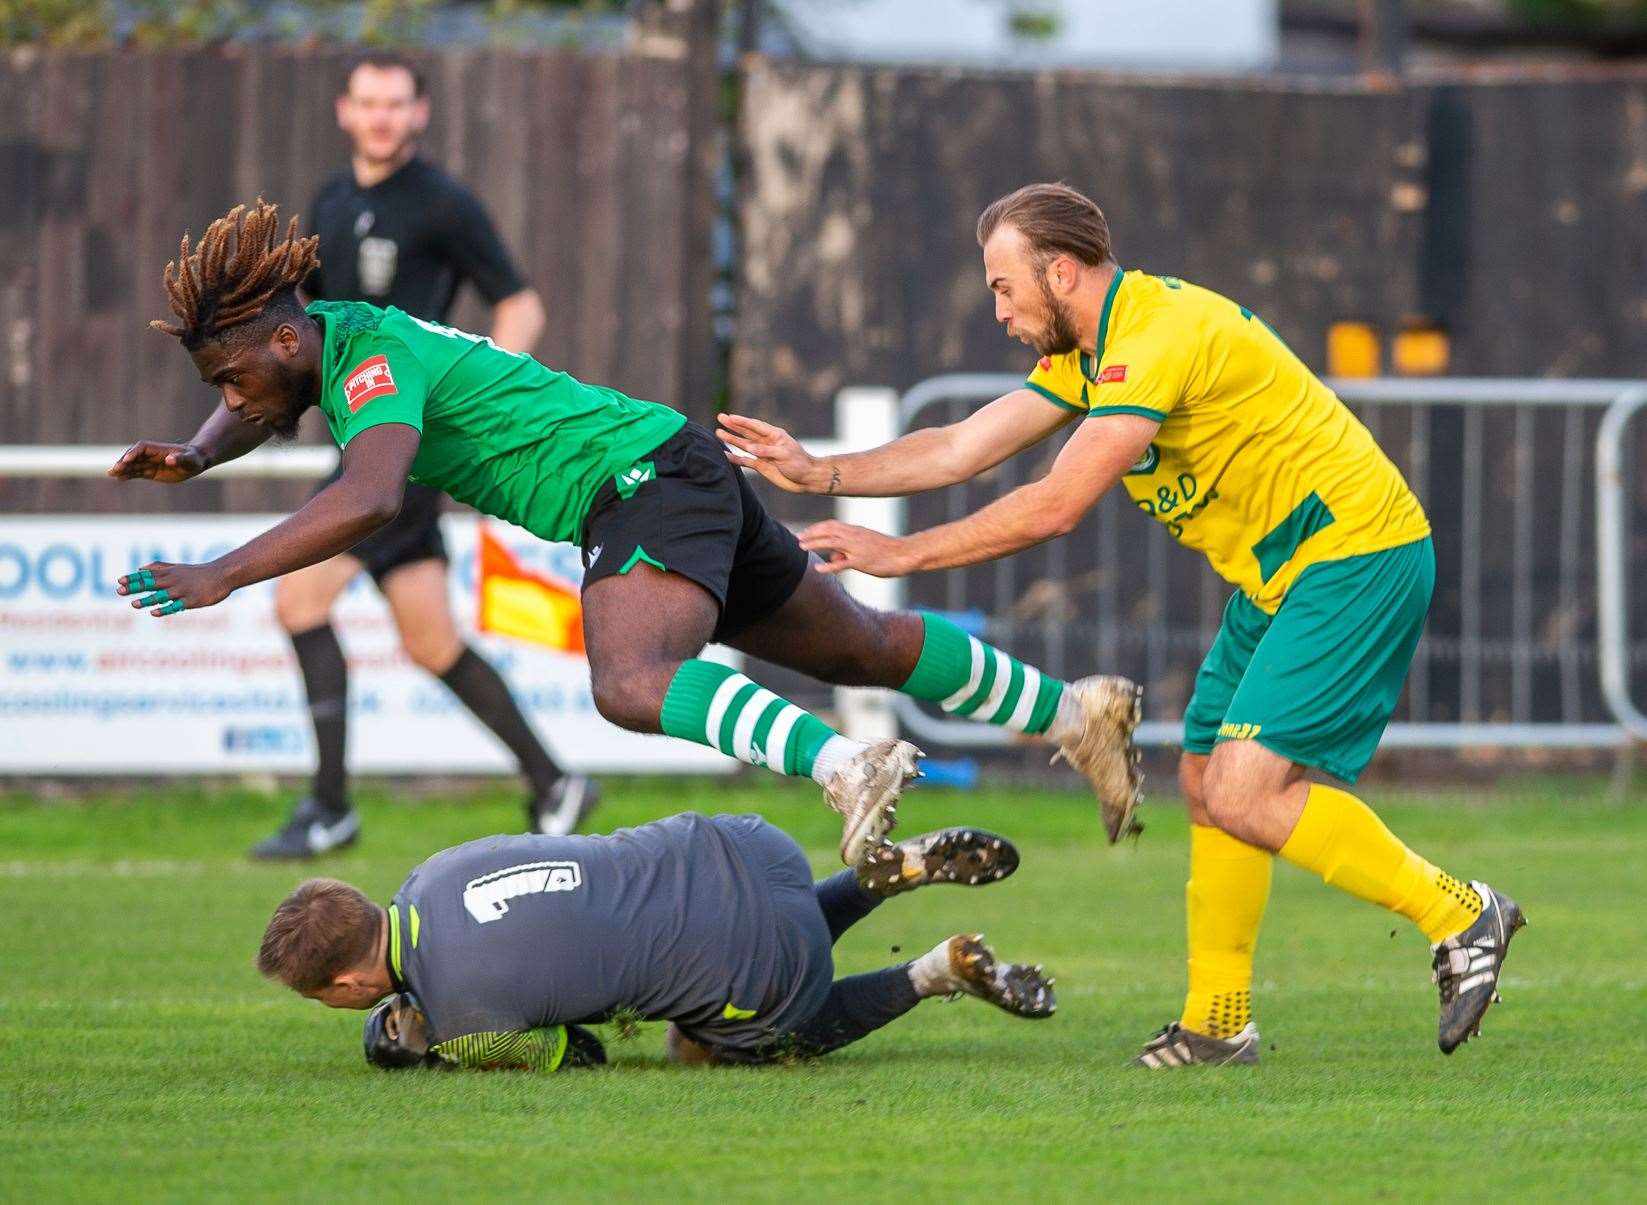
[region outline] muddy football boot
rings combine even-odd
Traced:
[[[951,980],[955,991],[980,998],[1016,1016],[1028,1019],[1045,1019],[1056,1011],[1055,980],[1045,975],[1041,966],[999,962],[981,934],[951,936],[946,943]]]
[[[826,800],[844,819],[840,851],[843,863],[854,868],[863,865],[871,852],[884,845],[886,835],[896,825],[896,807],[904,786],[918,776],[917,761],[923,754],[913,745],[905,741],[886,739],[871,744],[839,767],[830,778],[825,788]]]
[[[1099,800],[1106,832],[1112,844],[1143,831],[1134,814],[1142,796],[1141,754],[1134,745],[1133,734],[1142,717],[1142,689],[1127,678],[1115,676],[1091,676],[1067,684],[1084,712],[1086,723],[1078,739],[1070,744],[1062,744],[1052,760],[1055,765],[1061,758],[1086,777]]]
[[[935,883],[951,883],[970,886],[990,884],[1010,876],[1019,867],[1019,852],[1010,840],[982,829],[958,827],[929,833],[893,844],[885,843],[872,849],[865,862],[857,868],[857,882],[866,892],[885,898]]]

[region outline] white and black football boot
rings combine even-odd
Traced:
[[[1185,1028],[1176,1022],[1170,1023],[1157,1032],[1131,1062],[1131,1066],[1153,1069],[1176,1068],[1198,1064],[1213,1065],[1255,1065],[1259,1059],[1259,1033],[1255,1022],[1250,1021],[1230,1039],[1219,1039]]]
[[[304,859],[350,847],[359,838],[360,814],[351,806],[340,813],[323,807],[313,796],[307,796],[299,802],[282,828],[252,848],[248,855],[256,859]]]
[[[1468,929],[1433,946],[1432,978],[1439,988],[1440,1004],[1437,1045],[1446,1055],[1480,1032],[1480,1021],[1491,1004],[1499,1000],[1497,985],[1510,940],[1527,922],[1517,902],[1477,880],[1470,884],[1482,901],[1482,914]]]
[[[544,835],[563,836],[578,832],[586,820],[599,804],[601,793],[597,783],[586,775],[568,774],[558,779],[543,795],[529,800],[527,804],[528,832]]]

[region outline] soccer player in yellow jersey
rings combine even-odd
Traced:
[[[1069,425],[1078,425],[1048,474],[962,519],[898,539],[831,520],[803,531],[801,545],[829,556],[819,569],[895,576],[992,560],[1063,535],[1117,482],[1178,541],[1199,550],[1235,588],[1188,707],[1179,777],[1192,825],[1188,885],[1189,990],[1182,1014],[1148,1041],[1135,1063],[1148,1067],[1257,1062],[1259,1043],[1250,998],[1254,950],[1277,853],[1335,886],[1412,919],[1431,944],[1440,999],[1439,1046],[1448,1054],[1475,1032],[1495,993],[1508,942],[1525,921],[1515,901],[1480,882],[1463,883],[1407,848],[1356,795],[1304,777],[1314,767],[1352,785],[1375,750],[1401,690],[1434,588],[1434,553],[1423,508],[1367,430],[1258,317],[1236,303],[1176,278],[1122,269],[1113,258],[1107,222],[1092,200],[1062,185],[1036,183],[998,200],[982,214],[977,232],[997,319],[1041,357],[1024,385],[949,427],[917,431],[869,452],[814,459],[780,428],[739,416],[723,416],[721,438],[766,479],[790,491],[854,495],[905,495],[966,480]]]

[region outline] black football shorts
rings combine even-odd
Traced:
[[[585,589],[602,578],[629,573],[641,563],[685,576],[714,596],[722,612],[713,639],[724,642],[775,611],[796,591],[808,569],[809,559],[792,533],[766,511],[741,472],[730,464],[720,440],[690,421],[681,430],[628,468],[600,485],[586,519],[582,541]]]

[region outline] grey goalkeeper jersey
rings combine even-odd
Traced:
[[[605,836],[492,836],[439,852],[414,870],[390,903],[390,966],[398,985],[416,994],[425,1011],[432,1045],[474,1033],[513,1032],[568,1023],[598,1021],[621,1009],[697,1027],[780,1011],[792,989],[759,861],[745,855],[752,817],[714,817],[686,813]]]

